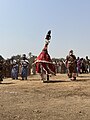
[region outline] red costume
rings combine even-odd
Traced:
[[[37,73],[42,73],[42,69],[44,73],[47,74],[54,74],[55,76],[55,65],[54,65],[50,56],[48,53],[48,49],[47,51],[48,47],[48,45],[50,41],[49,41],[51,37],[50,38],[49,34],[48,33],[45,39],[47,39],[44,47],[42,51],[36,59],[35,64],[36,62],[36,69]],[[51,31],[47,32],[49,33]]]

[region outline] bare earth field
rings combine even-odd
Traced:
[[[22,81],[21,78],[18,80],[12,80],[11,78],[7,79],[3,79],[5,80],[0,85],[0,120],[90,120],[90,74],[81,74],[77,77],[77,81],[71,81],[68,79],[66,74],[57,74],[57,76],[54,76],[50,77],[50,82],[48,83],[43,83],[40,79],[39,75],[30,75],[32,76],[28,77],[28,80]]]

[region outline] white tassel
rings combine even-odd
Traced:
[[[45,43],[48,44],[51,42],[49,40],[45,40]]]

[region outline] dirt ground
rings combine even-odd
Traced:
[[[12,80],[11,78],[7,79],[3,79],[5,80],[0,85],[0,120],[90,120],[90,74],[81,74],[77,77],[77,81],[71,81],[68,79],[66,74],[57,74],[57,76],[54,76],[50,77],[50,82],[48,83],[43,83],[40,79],[39,75],[30,75],[32,76],[28,77],[28,80],[22,81],[21,78],[18,80]]]

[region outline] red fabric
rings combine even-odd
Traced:
[[[40,71],[40,64],[41,64],[43,68],[47,71],[48,74],[55,74],[55,66],[52,61],[49,54],[48,55],[47,48],[47,47],[46,44],[43,50],[39,55],[36,60],[36,69],[37,73],[40,73],[41,69]],[[39,62],[38,63],[38,61],[39,61]]]

